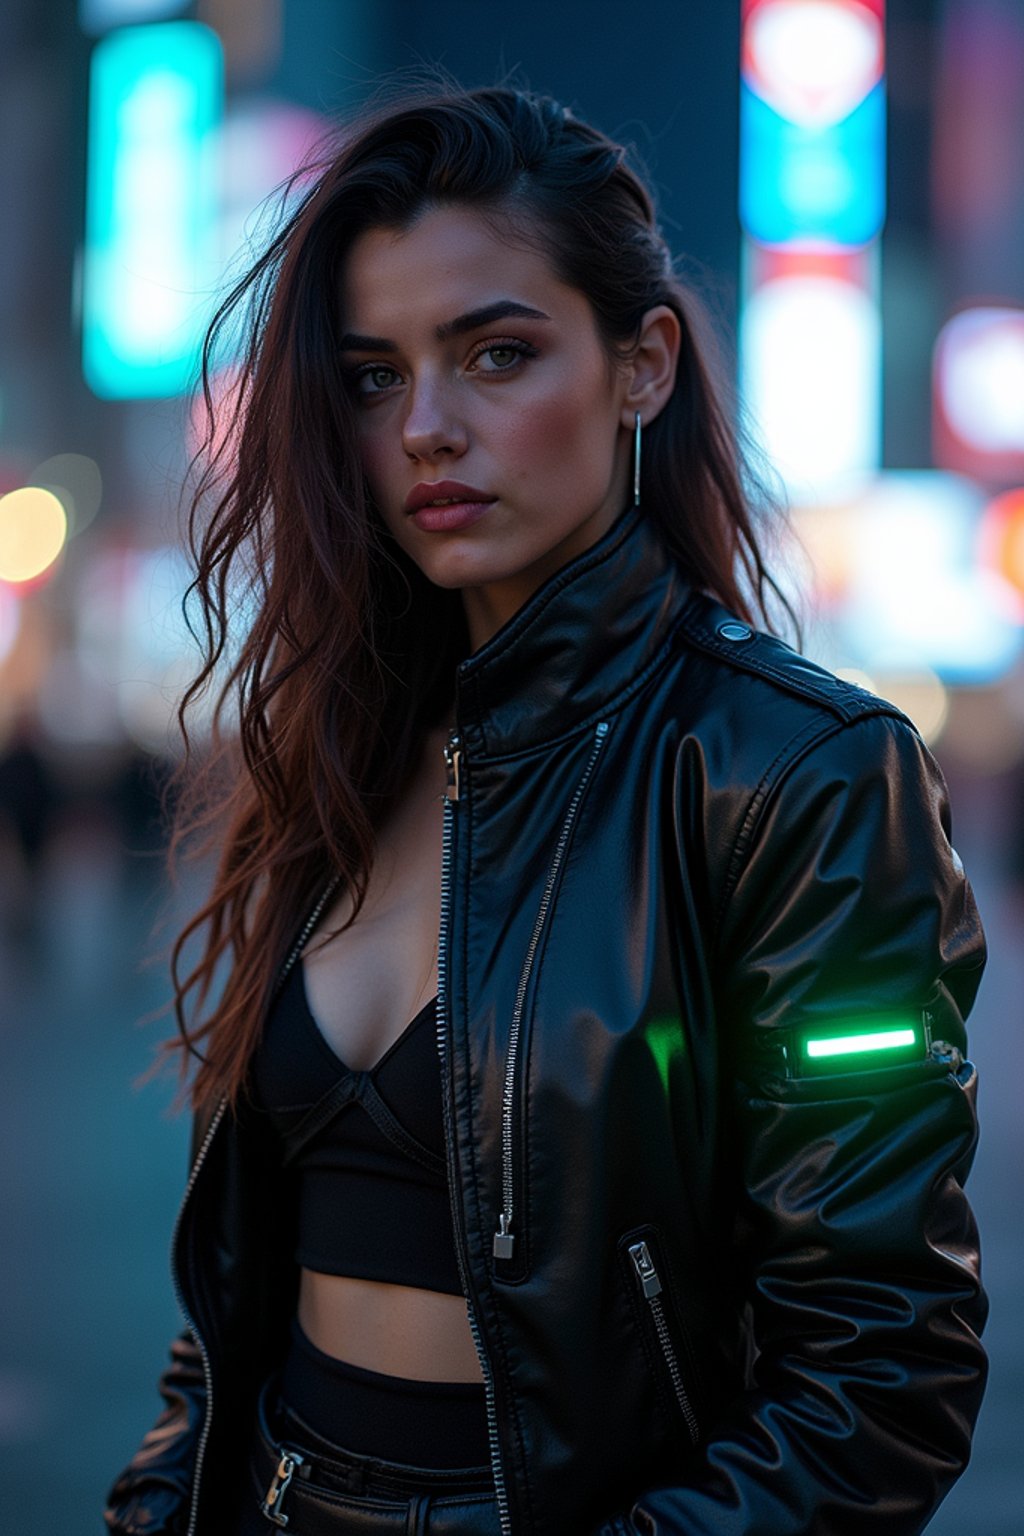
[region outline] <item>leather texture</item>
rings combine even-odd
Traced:
[[[912,726],[889,704],[825,673],[773,638],[752,632],[687,583],[642,511],[628,510],[601,542],[562,570],[488,644],[459,666],[460,798],[452,807],[447,913],[444,1082],[458,1243],[491,1386],[498,1489],[514,1536],[636,1532],[675,1536],[909,1536],[920,1531],[966,1461],[985,1376],[977,1237],[963,1187],[976,1142],[975,1081],[962,1028],[984,967],[984,942],[973,899],[952,845],[942,776]],[[118,1484],[106,1517],[113,1532],[132,1532],[132,1502],[149,1501],[148,1533],[188,1530],[188,1474],[207,1423],[194,1530],[217,1536],[216,1500],[224,1469],[242,1465],[257,1385],[278,1357],[294,1296],[287,1211],[272,1143],[256,1115],[217,1121],[179,1221],[173,1263],[189,1317],[202,1338],[214,1388],[209,1412],[195,1345],[180,1344],[162,1387],[170,1408]],[[949,1046],[896,1064],[807,1075],[798,1044],[807,1032],[874,1031],[908,1020]],[[493,1233],[512,1189],[512,1256],[494,1257]]]

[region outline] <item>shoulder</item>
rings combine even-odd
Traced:
[[[669,699],[679,738],[678,799],[691,808],[680,824],[700,827],[700,846],[706,858],[718,924],[732,905],[734,921],[775,910],[784,890],[804,889],[809,868],[819,872],[811,883],[820,896],[820,870],[843,871],[843,890],[869,892],[869,906],[893,914],[897,890],[921,912],[944,915],[970,937],[978,926],[961,863],[952,846],[948,798],[941,770],[913,724],[890,702],[837,677],[772,636],[758,632],[703,595],[682,614]]]
[[[751,851],[770,829],[773,849],[789,843],[804,850],[825,825],[866,816],[918,824],[943,843],[948,811],[942,774],[912,722],[891,702],[834,675],[771,635],[759,632],[707,597],[692,595],[679,619],[659,712],[677,745],[675,803],[689,808],[682,825],[698,825],[705,854],[731,886]]]
[[[844,722],[879,713],[901,716],[895,705],[841,678],[800,654],[780,638],[754,628],[703,593],[694,593],[682,612],[677,633],[679,644],[695,668],[702,664],[709,678],[750,695],[770,697],[780,708],[792,700],[793,717],[808,710]]]
[[[672,709],[686,731],[726,752],[737,778],[758,781],[783,775],[798,760],[830,739],[841,739],[840,751],[849,766],[851,757],[863,757],[866,766],[891,753],[894,741],[915,757],[922,746],[916,728],[893,703],[829,672],[773,635],[759,631],[704,594],[694,592],[682,612],[676,629],[670,694]]]

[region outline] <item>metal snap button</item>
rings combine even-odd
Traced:
[[[733,642],[742,642],[752,638],[752,630],[740,621],[731,620],[720,623],[717,628],[717,633],[720,637]]]

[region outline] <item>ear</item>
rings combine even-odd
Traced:
[[[633,430],[636,412],[640,412],[644,424],[649,424],[660,412],[668,400],[674,387],[681,341],[681,328],[678,316],[668,305],[659,305],[647,311],[643,318],[638,343],[627,365],[628,386],[622,409],[622,425]]]

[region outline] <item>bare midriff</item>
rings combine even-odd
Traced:
[[[481,1368],[469,1324],[465,1298],[408,1286],[302,1270],[298,1317],[304,1333],[318,1349],[335,1358],[374,1371],[415,1380],[475,1382],[482,1380]]]

